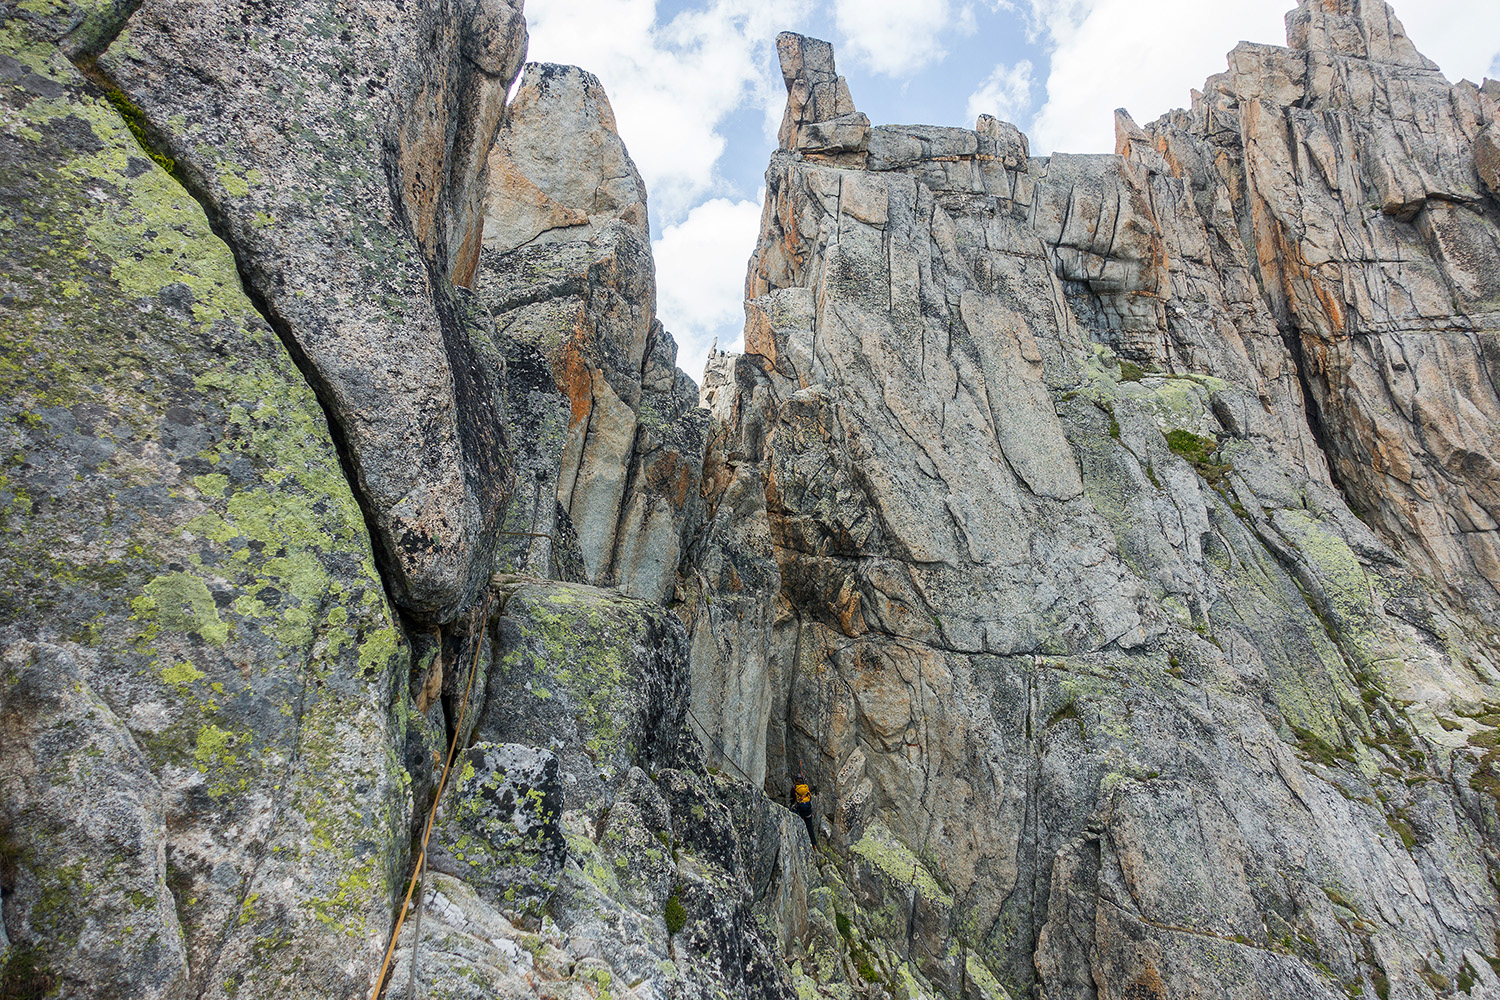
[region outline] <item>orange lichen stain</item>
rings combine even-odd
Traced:
[[[1238,203],[1242,201],[1241,180],[1241,174],[1233,168],[1233,162],[1227,152],[1221,150],[1214,156],[1215,174],[1225,183],[1231,203]]]
[[[412,110],[402,124],[399,142],[399,169],[402,180],[402,196],[406,213],[418,244],[428,253],[432,251],[436,230],[436,208],[443,185],[444,129],[437,109],[443,106],[442,95],[424,86],[410,106]]]
[[[646,472],[646,481],[658,495],[667,497],[675,510],[681,511],[684,507],[695,478],[691,468],[681,456],[674,452],[668,452],[653,463]]]
[[[797,250],[802,241],[795,214],[790,212],[782,213],[782,245],[787,257],[796,261],[799,257]]]
[[[472,221],[463,241],[458,250],[452,266],[452,282],[454,286],[472,289],[480,258],[482,231],[481,219],[477,218]]]
[[[1331,333],[1340,335],[1344,330],[1344,320],[1343,306],[1338,295],[1323,282],[1310,274],[1308,276],[1314,292],[1328,318]]]
[[[1279,265],[1283,275],[1283,288],[1290,299],[1297,299],[1294,281],[1299,281],[1308,288],[1316,299],[1328,322],[1326,335],[1342,339],[1345,333],[1345,317],[1340,286],[1326,279],[1306,263],[1297,244],[1287,238],[1286,230],[1273,219],[1271,232],[1266,235],[1266,241],[1257,238],[1257,254],[1263,265]]]
[[[862,598],[851,577],[845,577],[840,593],[830,607],[839,623],[840,629],[846,636],[856,637],[867,631],[862,612]]]
[[[554,362],[554,377],[570,401],[570,428],[588,417],[593,407],[594,374],[583,353],[583,345],[589,340],[581,311],[573,334],[563,346],[560,358]]]
[[[745,353],[762,355],[774,368],[777,362],[777,347],[774,332],[769,318],[764,310],[752,304],[747,310],[748,314],[744,336],[745,340]]]
[[[1122,1000],[1165,1000],[1166,995],[1165,986],[1160,976],[1148,960],[1143,972],[1124,988],[1121,995]]]
[[[1181,162],[1172,152],[1170,143],[1165,136],[1156,136],[1154,143],[1154,147],[1164,158],[1173,177],[1179,179],[1183,177],[1184,172]]]
[[[425,714],[430,706],[436,702],[441,693],[444,676],[444,668],[442,656],[437,656],[429,667],[427,677],[416,699],[415,704],[418,714]]]

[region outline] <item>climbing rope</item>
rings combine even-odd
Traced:
[[[438,786],[425,824],[416,866],[411,878],[386,950],[379,975],[372,989],[371,1000],[379,1000],[384,988],[398,939],[424,866],[435,815],[446,785],[458,742],[463,732],[467,708],[483,645],[482,627],[488,622],[493,593],[487,593],[482,609],[470,625],[470,635],[474,648],[468,680],[460,706],[458,717]],[[411,958],[412,966],[412,983],[409,987],[407,1000],[415,1000],[412,994],[419,941],[414,933]],[[415,929],[420,930],[420,897],[418,901],[419,913]]]
[[[703,735],[719,752],[723,759],[754,787],[754,782],[735,762],[725,750],[696,717],[689,705],[687,711],[692,720],[696,724]]]
[[[543,532],[503,530],[495,533],[501,536],[522,537],[540,539],[546,539],[551,543],[548,547],[548,566],[547,570],[549,578],[557,579],[559,575],[560,565],[557,560],[556,555],[559,543],[555,535]]]

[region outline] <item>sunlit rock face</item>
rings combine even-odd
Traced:
[[[705,527],[695,550],[694,704],[713,712],[723,753],[779,789],[802,767],[825,788],[820,807],[842,844],[891,839],[910,848],[951,897],[931,939],[906,943],[933,984],[979,958],[1012,993],[1039,987],[1047,997],[1428,995],[1458,981],[1495,990],[1496,856],[1494,490],[1498,400],[1492,374],[1500,213],[1491,183],[1494,91],[1448,83],[1416,50],[1384,3],[1306,3],[1288,15],[1288,48],[1241,45],[1191,107],[1143,128],[1120,113],[1115,154],[1032,158],[1015,128],[984,116],[974,129],[864,125],[824,43],[789,35],[778,41],[789,100],[747,285],[746,355],[711,359],[702,398],[716,419],[704,470]]]
[[[518,435],[516,488],[499,565],[618,587],[628,593],[660,602],[673,593],[682,547],[697,507],[705,422],[693,382],[675,366],[676,344],[655,316],[655,272],[650,249],[645,188],[617,132],[609,101],[596,77],[575,67],[529,64],[491,154],[477,295],[495,314],[495,339],[507,359],[511,426]]]

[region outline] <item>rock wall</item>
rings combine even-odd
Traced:
[[[1307,2],[1288,16],[1289,48],[1241,45],[1192,107],[1142,129],[1121,112],[1116,155],[1033,157],[1014,127],[982,116],[975,129],[866,125],[823,42],[786,34],[778,41],[789,100],[747,287],[746,355],[711,359],[702,397],[717,419],[705,465],[705,526],[692,557],[702,585],[693,643],[731,653],[694,662],[694,698],[726,709],[714,719],[725,751],[780,793],[800,767],[823,787],[818,811],[854,858],[907,854],[908,899],[882,979],[909,965],[949,996],[978,960],[1008,991],[1057,997],[1418,995],[1495,988],[1497,835],[1494,766],[1497,641],[1488,500],[1496,386],[1488,365],[1497,202],[1480,179],[1495,97],[1470,83],[1451,87],[1412,47],[1384,3]]]
[[[314,384],[338,433],[396,602],[422,624],[451,621],[471,602],[489,574],[507,476],[503,397],[494,354],[471,329],[484,323],[461,286],[471,282],[478,251],[486,158],[526,46],[519,4],[480,0],[461,4],[377,5],[352,11],[342,4],[254,5],[143,2],[94,66],[139,112],[145,132],[215,219],[217,233],[233,248],[245,281]]]
[[[5,207],[0,289],[0,403],[6,460],[0,482],[0,908],[5,932],[4,990],[11,996],[357,996],[366,989],[407,864],[408,779],[401,760],[407,649],[372,555],[371,539],[317,397],[241,285],[234,258],[198,204],[137,142],[133,106],[117,92],[102,94],[68,57],[110,11],[39,6],[7,13],[0,59],[0,189]]]
[[[807,882],[802,827],[755,789],[709,772],[686,725],[688,671],[683,626],[666,610],[696,508],[706,417],[656,315],[644,192],[596,80],[575,68],[530,66],[508,111],[526,42],[519,8],[503,5],[39,5],[3,8],[0,200],[6,208],[3,292],[6,443],[0,619],[0,996],[361,997],[418,983],[423,995],[555,995],[560,988],[640,996],[789,996],[780,947],[806,922],[786,886]],[[433,830],[425,877],[384,983],[378,978],[451,739],[461,751]]]
[[[1034,158],[1017,128],[984,115],[973,129],[870,125],[820,40],[778,39],[788,101],[746,288],[746,355],[712,357],[699,395],[656,315],[646,196],[598,79],[575,67],[527,65],[520,6],[494,0],[448,4],[56,3],[0,6],[0,393],[5,457],[0,484],[0,996],[839,998],[1500,996],[1500,649],[1494,511],[1500,85],[1447,84],[1378,1],[1307,0],[1288,16],[1288,48],[1241,45],[1188,109],[1143,127],[1119,112],[1115,154]],[[812,830],[780,804],[799,769],[816,788]],[[401,904],[445,769],[413,907]]]

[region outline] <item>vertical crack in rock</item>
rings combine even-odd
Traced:
[[[201,188],[194,185],[190,176],[173,168],[167,172],[201,208],[214,235],[226,245],[234,257],[241,290],[270,329],[275,333],[317,400],[345,477],[359,506],[371,541],[376,550],[376,562],[387,597],[398,611],[403,610],[395,600],[390,573],[393,564],[385,536],[379,531],[366,492],[360,489],[353,456],[342,425],[330,408],[328,388],[292,333],[286,321],[270,305],[246,272],[242,249],[236,245],[233,231],[225,223],[216,205]],[[174,163],[161,140],[162,131],[158,125],[136,109],[134,122],[122,116],[145,152],[158,162]],[[74,57],[75,65],[104,92],[120,93],[113,80],[97,64],[97,57],[127,25],[123,18],[106,40],[101,38],[96,51]],[[138,8],[143,0],[135,0],[130,9]],[[410,624],[404,628],[410,634]]]

